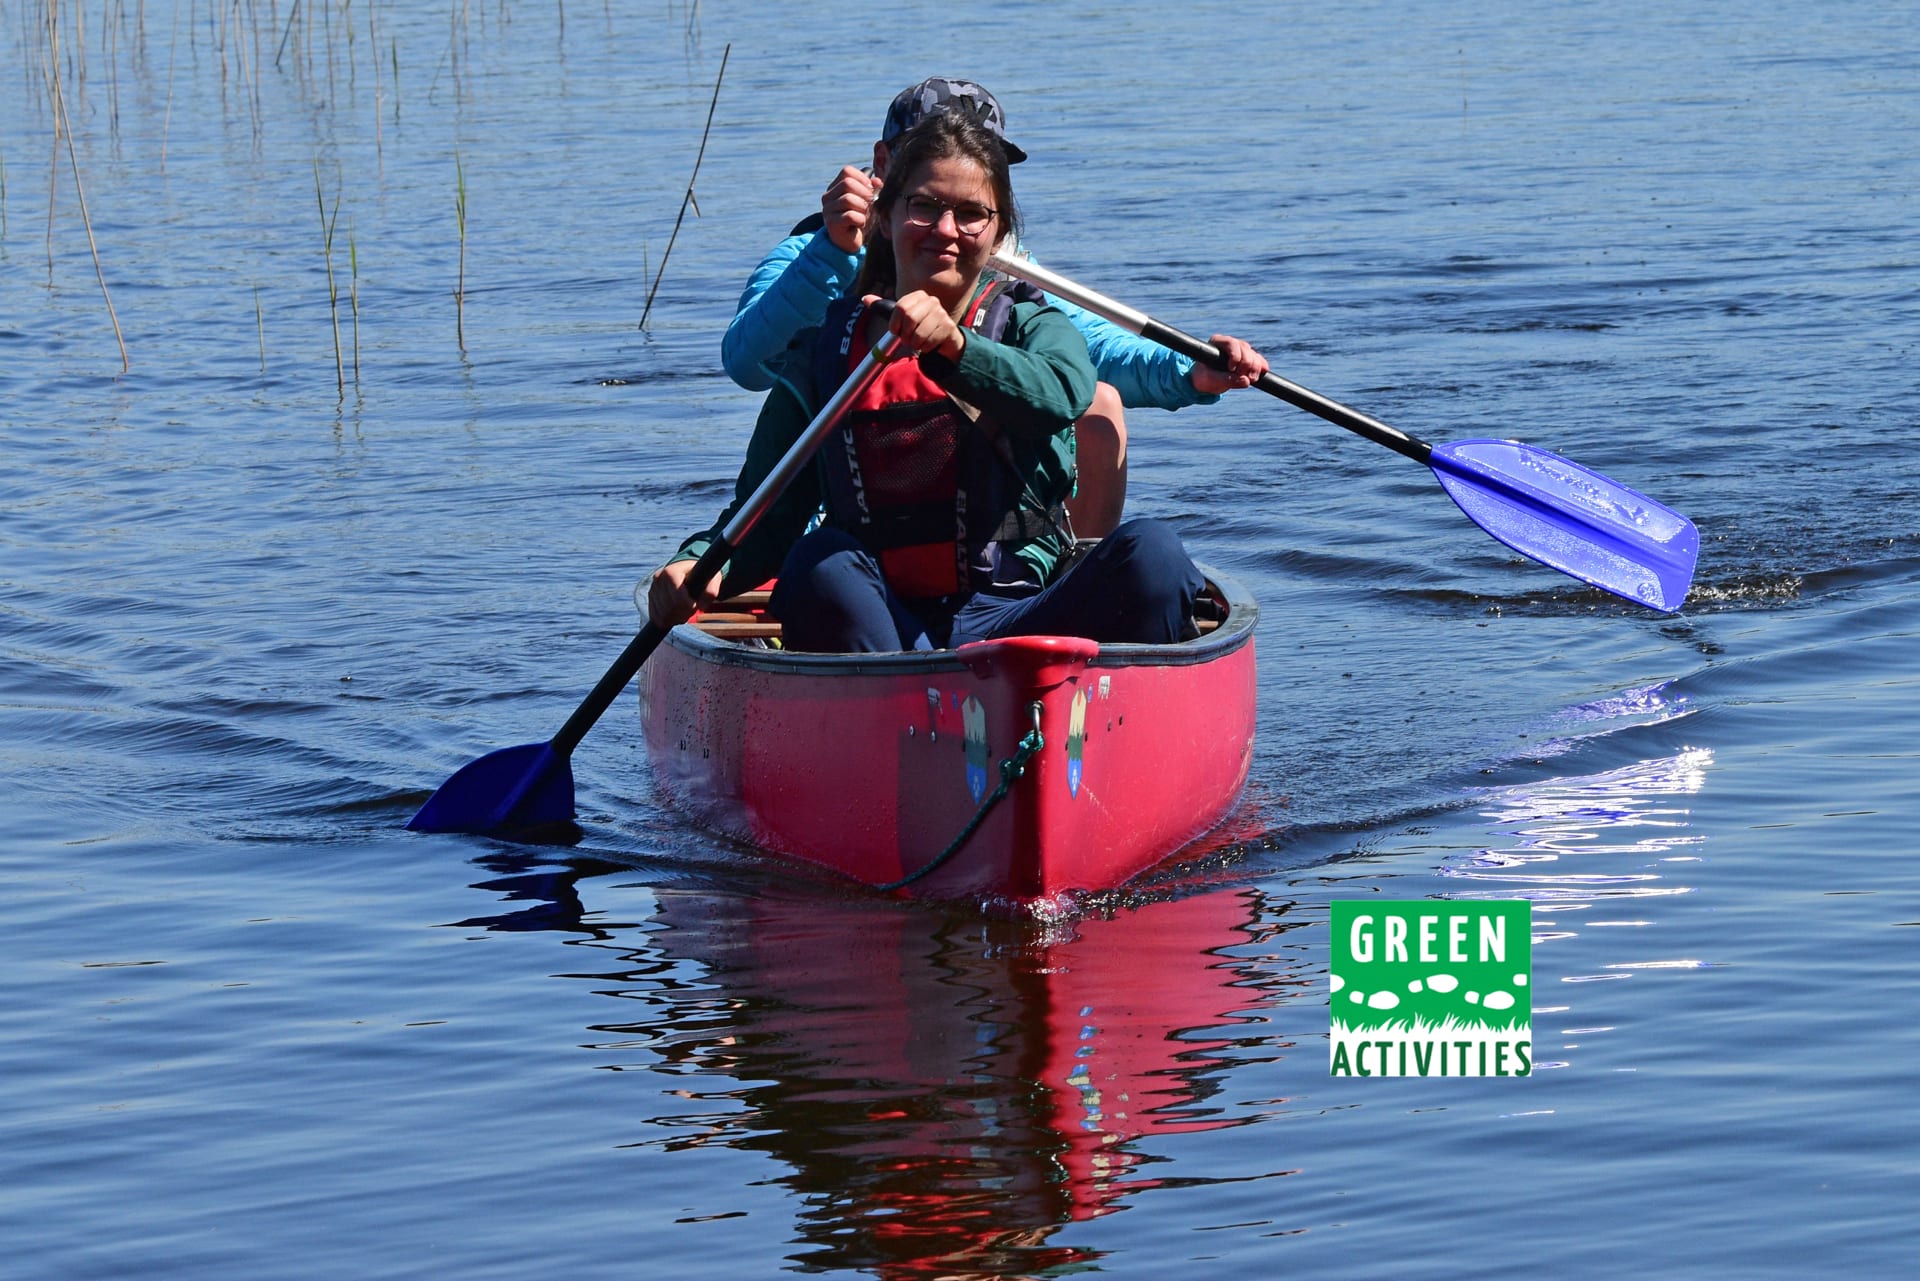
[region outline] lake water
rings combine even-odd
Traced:
[[[899,5],[873,10],[737,4],[62,2],[51,60],[45,0],[0,4],[0,1081],[0,1276],[30,1278],[998,1276],[1905,1276],[1919,1247],[1920,875],[1912,839],[1920,738],[1920,361],[1920,48],[1906,7],[1864,3],[1187,5]],[[1175,325],[1250,337],[1286,376],[1433,441],[1508,435],[1561,452],[1689,513],[1704,535],[1696,592],[1680,615],[1652,616],[1514,557],[1459,515],[1424,468],[1262,396],[1133,418],[1132,512],[1163,516],[1261,600],[1259,743],[1232,846],[1061,922],[898,905],[784,873],[691,828],[655,800],[626,699],[575,755],[584,840],[560,850],[401,830],[433,786],[483,750],[549,737],[633,632],[632,584],[721,505],[758,404],[719,371],[719,338],[749,267],[871,141],[891,93],[931,73],[985,80],[1032,159],[1015,172],[1040,259]],[[1328,903],[1339,898],[1531,898],[1537,1071],[1526,1080],[1355,1080],[1328,1076]],[[75,194],[73,159],[130,364],[121,361]],[[725,52],[727,66],[689,213],[667,253]],[[71,161],[46,79],[56,61],[74,137]]]

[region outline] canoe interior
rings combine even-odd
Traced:
[[[711,609],[696,613],[690,623],[706,634],[724,640],[743,642],[760,642],[776,648],[782,639],[781,623],[766,612],[772,588],[763,586],[717,601]],[[1193,621],[1198,632],[1202,637],[1219,628],[1230,612],[1230,605],[1218,587],[1209,580],[1207,592],[1195,602]]]

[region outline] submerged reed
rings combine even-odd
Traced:
[[[456,303],[456,334],[459,350],[465,355],[464,328],[464,266],[466,242],[467,210],[467,193],[462,162],[456,149],[455,155],[456,169],[456,196],[455,207],[459,241],[457,282],[454,296]]]
[[[352,331],[353,368],[357,387],[360,381],[360,358],[358,288],[357,246],[353,228],[350,222],[349,233],[350,296]]]

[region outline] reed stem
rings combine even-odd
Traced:
[[[280,66],[288,42],[294,30],[300,8],[300,0],[294,0],[289,12],[288,20],[275,60],[276,69]]]
[[[85,199],[84,188],[73,141],[73,132],[61,85],[56,52],[46,69],[56,115],[56,139],[55,162],[57,166],[59,136],[64,133],[70,170],[74,183],[77,201],[103,299],[106,305],[122,359],[122,374],[130,370],[130,359],[107,283]],[[50,190],[49,223],[49,268],[51,273],[51,194]]]
[[[353,228],[350,222],[349,235],[350,286],[350,300],[352,323],[352,337],[353,367],[357,387],[360,381],[360,359],[358,289],[357,246]]]
[[[382,127],[384,86],[381,62],[378,55],[378,42],[375,0],[368,0],[367,15],[370,58],[375,77],[375,89],[374,104],[376,155],[381,175],[384,176],[383,131]]]
[[[724,50],[696,160],[681,207],[648,295],[638,327],[645,329],[674,242],[689,206],[700,216],[694,194],[694,184],[703,159],[731,47],[729,43]]]
[[[344,397],[344,364],[338,312],[338,291],[331,254],[333,240],[339,205],[339,196],[337,191],[330,217],[322,188],[319,159],[314,164],[316,195],[323,237],[323,253],[325,261],[336,366],[337,389]]]
[[[456,213],[459,239],[458,272],[455,294],[456,306],[456,330],[458,347],[462,354],[466,353],[464,337],[464,267],[466,240],[467,208],[467,194],[463,166],[456,149]]]
[[[169,61],[165,111],[163,121],[162,140],[159,160],[161,172],[164,176],[165,171],[173,101],[175,58],[179,25],[179,16],[176,8],[173,12],[169,51]]]

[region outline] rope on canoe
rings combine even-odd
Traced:
[[[1008,793],[1013,782],[1026,774],[1027,762],[1045,746],[1040,727],[1042,705],[1037,701],[1030,704],[1028,709],[1033,723],[1030,731],[1020,739],[1012,756],[999,762],[1000,782],[956,837],[941,853],[917,870],[897,880],[875,886],[880,892],[888,892],[906,887],[933,872],[957,854],[993,809]]]

